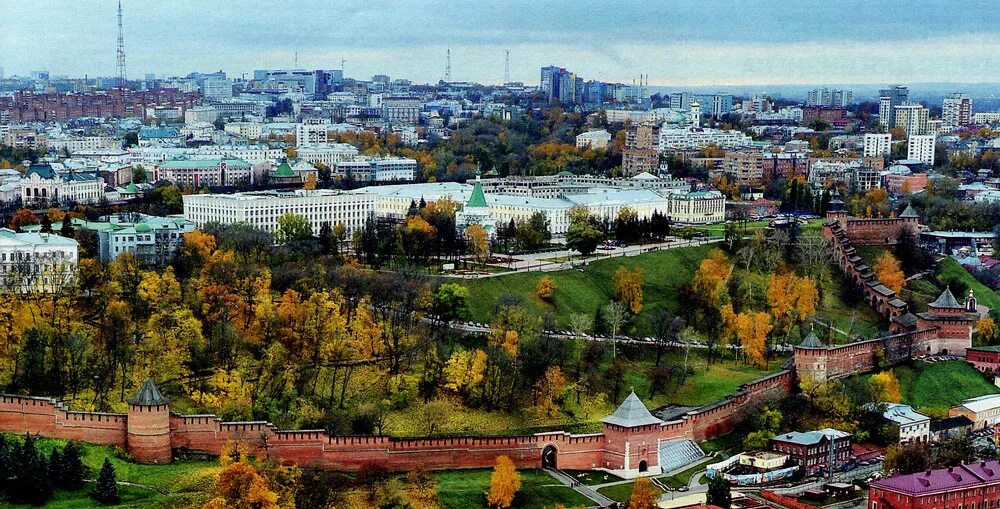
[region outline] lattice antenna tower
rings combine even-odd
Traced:
[[[124,90],[127,84],[126,63],[124,46],[123,23],[122,9],[121,0],[119,0],[118,5],[117,17],[118,25],[117,54],[117,60],[118,82],[120,89]]]
[[[446,54],[446,66],[444,80],[447,83],[451,82],[452,77],[451,72],[451,64],[450,47]]]

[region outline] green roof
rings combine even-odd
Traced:
[[[131,194],[135,194],[138,193],[138,189],[134,182],[132,182],[126,187],[126,191]]]
[[[901,217],[918,217],[918,216],[914,210],[911,205],[907,205],[907,206],[904,210],[900,216]]]
[[[296,176],[294,172],[286,160],[280,165],[278,167],[272,174],[273,177],[294,177]]]
[[[959,308],[963,307],[956,299],[948,287],[944,291],[936,300],[929,305],[930,307],[945,308]]]
[[[141,223],[135,225],[135,231],[138,233],[147,233],[151,231],[151,227],[147,224]]]
[[[822,348],[824,347],[822,343],[814,331],[810,331],[806,336],[799,346],[803,348]]]
[[[481,186],[480,182],[477,180],[474,185],[472,193],[465,207],[474,208],[488,208],[484,193]]]

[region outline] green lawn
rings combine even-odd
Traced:
[[[564,470],[562,471],[571,476],[581,483],[590,486],[603,484],[622,480],[621,478],[612,474],[603,471],[585,470]]]
[[[975,368],[963,361],[951,361],[947,362],[933,363],[918,362],[913,366],[899,366],[893,369],[900,384],[902,402],[917,408],[929,407],[934,408],[947,408],[957,404],[966,399],[983,395],[1000,393],[1000,389],[989,382]]]
[[[956,280],[964,284],[965,287],[972,290],[979,303],[988,307],[993,310],[1000,309],[1000,297],[996,293],[980,283],[964,268],[953,258],[948,257],[941,262],[938,267],[936,273],[937,278],[944,285]],[[960,302],[964,302],[965,295],[954,295]]]
[[[879,330],[879,325],[881,321],[872,308],[861,300],[857,291],[849,287],[846,281],[838,271],[833,274],[823,289],[816,313],[813,318],[823,323],[832,323],[836,328],[850,333],[852,337],[861,336],[865,338],[876,337]],[[840,333],[835,335],[838,342],[846,342],[846,338]],[[852,297],[858,300],[852,303]]]
[[[634,485],[633,482],[604,487],[597,490],[601,494],[613,500],[621,502],[628,502],[631,497]],[[654,485],[652,487],[659,495],[664,492]]]
[[[722,223],[697,227],[694,230],[707,232],[711,238],[723,238],[725,233],[725,224]],[[773,220],[769,219],[768,220],[750,221],[746,223],[747,235],[753,234],[757,230],[768,228]],[[822,225],[826,219],[812,219],[807,222],[807,224],[802,227],[802,231],[818,231],[822,229]]]
[[[181,461],[163,465],[141,465],[118,458],[112,448],[82,443],[84,463],[92,472],[86,478],[94,478],[105,458],[110,458],[115,468],[118,481],[140,484],[151,488],[119,486],[123,501],[118,507],[180,507],[201,506],[205,501],[204,493],[215,481],[215,475],[219,469],[217,461]],[[88,485],[82,490],[75,492],[58,491],[55,498],[44,507],[63,508],[93,507],[95,503],[88,495],[92,486]],[[37,448],[48,456],[50,450],[54,447],[62,447],[66,440],[38,439]],[[0,503],[0,507],[27,507],[10,505]]]
[[[432,474],[438,480],[438,499],[442,507],[448,509],[462,509],[487,508],[485,493],[489,490],[491,470],[487,469],[477,470],[443,471]],[[568,507],[593,505],[592,501],[569,488],[564,486],[543,471],[539,470],[521,470],[521,489],[515,497],[512,507],[516,508],[535,509],[550,508],[560,503]]]
[[[679,289],[691,280],[701,261],[714,246],[702,246],[669,249],[630,257],[619,257],[599,260],[577,269],[543,273],[539,272],[521,273],[462,282],[474,297],[469,302],[472,320],[486,323],[491,320],[493,307],[499,297],[509,294],[518,296],[528,309],[540,315],[550,312],[554,314],[558,327],[568,328],[569,316],[574,313],[582,313],[593,316],[598,308],[610,302],[615,297],[613,275],[620,266],[642,268],[645,278],[643,308],[637,320],[637,331],[641,334],[648,332],[646,323],[658,310],[664,307],[673,311],[677,309],[676,295]],[[553,278],[558,286],[551,304],[535,297],[535,290],[539,280],[545,276]]]
[[[667,384],[667,388],[650,398],[650,380],[645,371],[654,364],[646,362],[640,363],[625,373],[625,384],[636,392],[651,409],[668,404],[675,404],[687,406],[698,406],[710,404],[734,393],[742,384],[762,377],[779,370],[785,358],[771,360],[768,370],[743,365],[732,360],[718,361],[709,365],[705,356],[693,350],[689,359],[689,369],[693,371],[685,378],[683,385],[677,386],[678,379]],[[664,358],[663,366],[682,366],[683,352],[672,352]]]

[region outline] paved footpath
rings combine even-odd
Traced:
[[[577,481],[563,472],[558,470],[546,468],[546,472],[565,486],[570,487],[577,492],[595,502],[600,507],[604,507],[614,503],[614,501],[596,491],[596,490]]]

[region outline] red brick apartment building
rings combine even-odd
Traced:
[[[870,484],[868,509],[983,509],[1000,507],[1000,462],[993,460],[897,476],[875,481]]]

